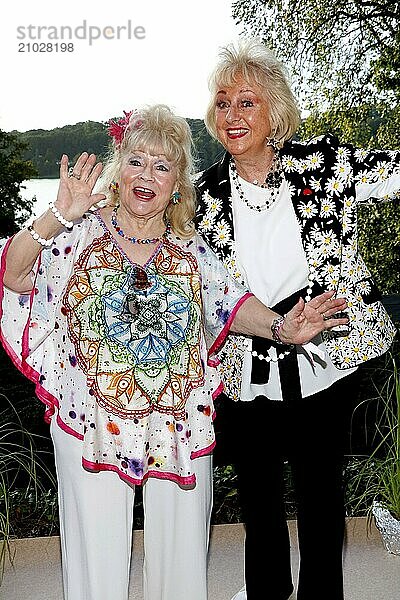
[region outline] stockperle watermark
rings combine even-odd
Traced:
[[[134,25],[131,20],[127,20],[125,24],[119,25],[106,25],[102,26],[90,24],[84,19],[83,22],[77,26],[63,25],[35,25],[33,24],[17,26],[17,39],[21,40],[18,45],[18,52],[45,52],[53,51],[70,52],[74,51],[77,42],[86,42],[91,46],[96,42],[100,40],[144,40],[146,37],[146,28],[142,25]]]

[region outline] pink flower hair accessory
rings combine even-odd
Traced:
[[[124,116],[116,121],[110,120],[108,123],[108,133],[113,139],[116,147],[119,148],[121,145],[127,131],[129,127],[131,116],[133,114],[133,110],[128,112],[124,111]]]

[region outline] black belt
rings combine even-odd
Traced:
[[[294,348],[282,359],[278,360],[278,365],[282,397],[285,402],[296,400],[302,398],[300,379],[296,349]],[[270,362],[265,361],[253,356],[252,361],[251,384],[264,384],[268,383],[270,374]],[[274,347],[278,355],[288,349],[286,346],[277,344],[271,340],[262,337],[254,336],[252,339],[252,350],[266,357],[270,348]],[[285,314],[296,304],[300,297],[305,298],[307,289],[298,290],[290,296],[281,301],[270,309],[282,315]],[[314,283],[313,290],[313,296],[322,293],[322,289],[318,284]]]

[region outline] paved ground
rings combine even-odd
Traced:
[[[348,540],[345,555],[345,572],[346,600],[400,600],[400,557],[389,554],[383,546],[378,532],[374,527],[368,536],[365,519],[355,519],[348,522],[347,533]],[[60,561],[58,537],[29,540],[19,540],[15,545],[15,567],[6,569],[5,578],[0,590],[0,599],[5,600],[62,600]],[[209,600],[230,600],[231,596],[242,586],[243,572],[243,527],[239,525],[218,525],[213,527],[211,543],[209,575]],[[137,531],[134,535],[134,556],[131,581],[130,600],[143,600],[140,574],[142,554],[142,531]],[[296,541],[296,522],[289,522],[292,542],[293,569],[296,574],[298,564]],[[323,552],[323,537],[320,544]]]

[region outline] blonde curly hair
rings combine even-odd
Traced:
[[[191,237],[195,231],[193,221],[196,209],[196,194],[192,181],[195,171],[194,159],[192,151],[193,143],[190,127],[185,119],[174,114],[168,106],[161,104],[157,104],[132,111],[129,118],[129,123],[124,132],[121,143],[114,143],[103,169],[99,184],[98,192],[106,195],[105,204],[115,206],[118,202],[118,194],[109,189],[112,183],[119,183],[120,173],[126,155],[138,150],[156,154],[160,152],[160,147],[167,158],[175,164],[177,169],[177,179],[176,188],[182,197],[178,204],[169,203],[165,212],[165,219],[170,221],[172,229],[178,236],[185,238]]]

